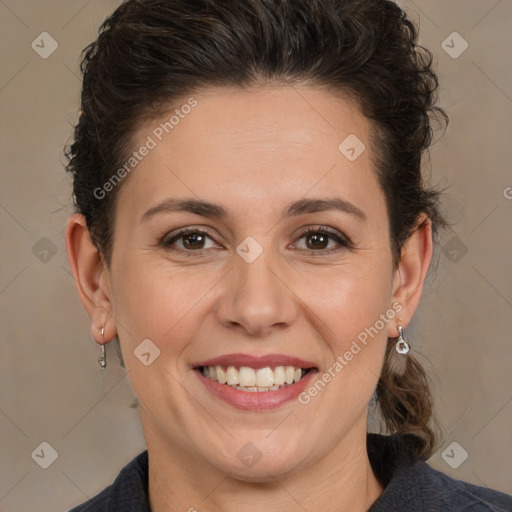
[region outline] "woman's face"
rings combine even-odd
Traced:
[[[368,122],[352,105],[317,88],[271,88],[258,91],[212,89],[193,96],[198,105],[182,110],[167,133],[161,126],[175,111],[138,129],[133,147],[150,146],[119,192],[109,281],[112,308],[130,381],[140,403],[140,413],[149,449],[172,452],[174,457],[212,466],[243,479],[259,479],[286,474],[360,447],[365,440],[367,407],[379,378],[389,328],[397,327],[393,299],[394,280],[385,198],[372,169]],[[204,376],[198,367],[218,362],[233,380],[257,377],[261,387],[278,385],[284,377],[277,366],[292,367],[312,368],[299,383],[266,391],[242,391]],[[312,201],[338,201],[338,207],[325,208]],[[194,209],[178,208],[183,200],[195,201]],[[215,204],[220,212],[200,203]]]

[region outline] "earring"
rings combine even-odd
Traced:
[[[399,337],[395,346],[396,351],[400,354],[405,355],[409,352],[410,348],[410,346],[406,339],[404,338],[403,334],[403,330],[402,326],[398,326],[399,336]]]
[[[107,364],[106,359],[106,353],[105,344],[101,344],[101,348],[100,357],[98,358],[98,362],[100,365],[102,370],[104,370],[105,369]],[[101,329],[101,334],[103,338],[104,332],[104,326],[102,326]]]

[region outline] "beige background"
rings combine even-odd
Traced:
[[[62,148],[70,138],[77,117],[80,83],[78,61],[81,49],[94,39],[102,19],[120,3],[113,0],[0,0],[1,46],[0,89],[2,168],[0,195],[1,256],[0,285],[1,345],[0,368],[0,511],[64,511],[102,490],[131,458],[145,448],[131,389],[109,346],[110,366],[102,376],[96,360],[100,352],[90,336],[88,319],[79,302],[65,255],[63,229],[70,210],[70,179],[64,174]],[[434,375],[438,407],[446,432],[446,441],[429,462],[453,477],[512,493],[510,432],[512,423],[511,344],[512,294],[512,174],[510,164],[510,140],[512,129],[512,82],[510,49],[512,45],[512,2],[508,0],[429,0],[400,2],[420,25],[420,42],[433,50],[441,84],[441,102],[452,119],[446,135],[431,150],[432,181],[450,186],[444,203],[451,219],[457,222],[454,233],[444,236],[438,264],[408,335],[415,348],[424,354]],[[56,52],[43,60],[30,45],[45,30],[59,43]],[[463,54],[453,59],[440,45],[455,30],[470,44]],[[42,469],[30,455],[45,441],[59,454],[49,469]],[[460,462],[463,447],[469,457],[455,470],[440,455],[453,442],[459,443],[446,460]],[[460,39],[447,39],[452,52],[462,49]]]

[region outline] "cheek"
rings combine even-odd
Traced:
[[[347,342],[354,339],[367,328],[373,326],[379,318],[381,314],[385,314],[390,307],[390,299],[392,294],[390,264],[390,256],[388,265],[388,258],[381,259],[367,256],[359,261],[348,262],[336,268],[312,272],[303,279],[293,284],[293,288],[324,324],[326,331],[332,331],[326,339],[332,338],[332,348],[338,351],[343,350]],[[386,337],[387,333],[379,323],[379,330],[383,330]]]
[[[319,418],[326,410],[322,404],[335,403],[344,407],[343,431],[349,427],[350,422],[364,412],[377,384],[383,362],[387,339],[387,328],[397,313],[390,303],[391,293],[391,258],[381,258],[368,253],[363,261],[339,267],[334,273],[332,268],[322,279],[310,279],[298,294],[308,298],[307,304],[314,314],[309,317],[318,336],[313,336],[317,341],[318,351],[328,351],[328,356],[324,361],[324,368],[302,396],[302,404],[311,404]],[[331,429],[334,436],[340,426],[337,422]]]
[[[165,260],[156,264],[144,256],[131,258],[127,257],[118,268],[116,286],[113,290],[115,301],[115,315],[124,358],[127,368],[135,370],[139,369],[140,363],[133,355],[143,340],[150,339],[160,351],[156,367],[164,367],[171,372],[188,370],[188,362],[191,351],[196,357],[205,347],[199,343],[211,340],[211,329],[220,329],[218,320],[213,313],[215,304],[224,297],[218,295],[217,291],[226,270],[216,270],[206,266],[190,268],[172,266]]]
[[[200,291],[197,283],[185,282],[179,271],[172,271],[164,266],[151,264],[147,265],[144,259],[140,260],[127,258],[119,268],[117,277],[114,281],[118,286],[113,286],[114,308],[119,333],[124,343],[131,346],[136,345],[146,338],[152,339],[161,347],[160,341],[166,334],[171,335],[173,326],[191,309],[189,304]]]

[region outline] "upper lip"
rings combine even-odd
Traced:
[[[237,367],[244,366],[256,369],[267,367],[286,366],[293,366],[299,368],[316,368],[314,363],[297,357],[281,354],[270,354],[262,356],[255,356],[247,354],[236,353],[232,354],[227,354],[193,364],[194,367],[207,366],[232,366]]]

